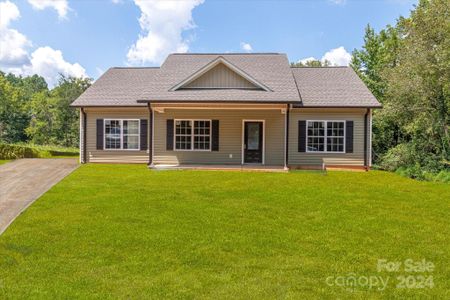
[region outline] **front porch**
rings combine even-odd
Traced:
[[[151,165],[158,169],[197,169],[220,170],[250,170],[254,171],[263,170],[273,170],[284,171],[286,164],[286,105],[253,105],[199,104],[195,105],[151,104],[153,121],[152,152]]]

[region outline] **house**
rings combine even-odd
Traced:
[[[80,109],[80,162],[137,163],[148,163],[151,167],[166,166],[194,166],[217,165],[240,166],[244,165],[286,168],[343,168],[368,169],[371,164],[371,142],[372,110],[382,106],[350,67],[297,68],[291,67],[285,54],[272,53],[232,54],[189,54],[170,54],[160,67],[128,68],[111,68],[77,99],[71,105]]]

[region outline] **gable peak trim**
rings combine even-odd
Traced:
[[[169,89],[169,91],[176,91],[194,81],[218,65],[223,64],[231,70],[250,82],[251,83],[265,91],[273,91],[269,87],[255,79],[244,71],[227,60],[222,56],[218,56],[218,57],[202,67],[198,70],[176,85]]]

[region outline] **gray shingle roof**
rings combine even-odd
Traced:
[[[146,106],[146,103],[137,103],[137,100],[142,93],[145,87],[152,84],[157,81],[156,76],[160,68],[111,68],[95,81],[95,83],[90,87],[78,98],[72,103],[72,106]]]
[[[176,101],[189,102],[248,102],[271,103],[293,103],[297,106],[322,107],[330,106],[337,107],[375,107],[380,105],[351,68],[290,68],[287,56],[283,54],[269,53],[255,53],[251,54],[170,54],[160,68],[111,68],[97,80],[89,89],[73,102],[71,106],[146,106],[145,101],[162,102],[172,102]],[[271,91],[255,90],[231,89],[180,90],[170,91],[170,89],[219,57],[221,57],[253,78],[268,87]]]
[[[163,101],[193,101],[197,102],[206,101],[225,101],[236,102],[247,101],[270,102],[282,102],[282,103],[299,101],[298,91],[297,91],[294,80],[291,74],[288,60],[286,55],[282,54],[171,54],[165,61],[161,67],[158,82],[148,87],[141,96],[140,100]],[[258,81],[269,87],[272,91],[230,89],[200,90],[184,90],[168,91],[173,87],[187,78],[194,73],[219,57],[223,58]]]
[[[291,68],[296,80],[301,96],[302,103],[294,106],[299,107],[381,107],[380,104],[354,71],[351,67],[302,67],[300,68]]]

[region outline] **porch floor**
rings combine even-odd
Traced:
[[[276,166],[254,165],[212,165],[202,164],[188,165],[190,164],[182,165],[163,165],[159,164],[157,165],[153,165],[148,168],[159,170],[210,170],[233,171],[249,171],[272,172],[288,172],[288,169],[286,169],[282,166]]]

